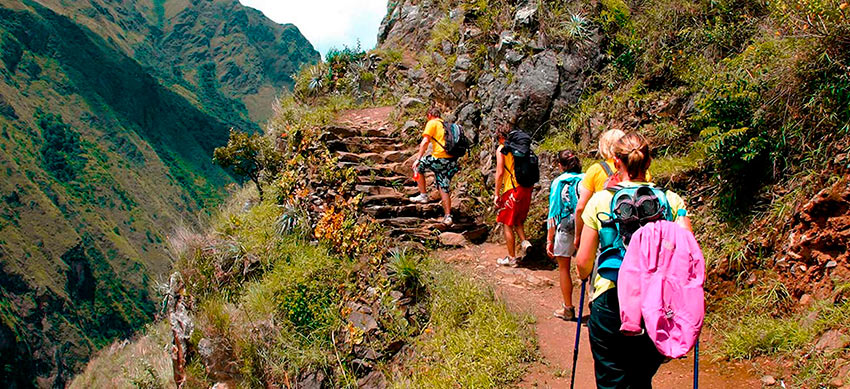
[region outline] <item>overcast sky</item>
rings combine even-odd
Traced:
[[[376,44],[378,27],[387,10],[387,0],[240,0],[242,4],[258,9],[273,21],[280,23],[291,23],[297,26],[303,34],[324,57],[330,47],[340,48],[344,45],[354,46],[359,38],[362,49],[367,50],[373,48]]]

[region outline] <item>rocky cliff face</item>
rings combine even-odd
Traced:
[[[120,336],[127,336],[154,318],[157,312],[156,284],[171,265],[165,236],[178,224],[191,224],[205,207],[215,206],[232,178],[211,162],[212,149],[226,143],[230,126],[259,132],[258,119],[265,117],[253,100],[264,99],[291,84],[288,71],[319,56],[294,27],[277,25],[234,1],[158,2],[133,1],[25,2],[0,0],[0,387],[63,386],[93,352]]]
[[[388,13],[379,29],[379,46],[418,53],[420,65],[411,65],[410,78],[421,80],[419,92],[452,112],[451,116],[469,129],[477,129],[477,139],[491,139],[500,124],[509,120],[516,120],[517,126],[540,139],[547,133],[551,119],[565,115],[568,107],[578,101],[589,75],[600,68],[604,58],[600,48],[601,35],[591,30],[579,39],[567,41],[550,37],[541,26],[540,4],[534,0],[501,2],[497,10],[469,5],[447,6],[442,2],[406,0],[388,4]],[[482,154],[484,165],[491,156]]]

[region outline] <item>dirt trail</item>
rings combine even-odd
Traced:
[[[552,314],[561,302],[557,270],[547,262],[538,262],[523,264],[517,268],[498,267],[494,260],[505,253],[503,246],[489,243],[465,248],[439,251],[439,257],[491,285],[513,309],[533,315],[535,319],[534,327],[538,337],[541,360],[532,365],[520,384],[524,388],[568,388],[572,363],[576,324],[555,318]],[[708,389],[761,387],[759,380],[742,365],[733,363],[714,364],[704,357],[700,359],[700,387]],[[693,386],[693,356],[691,352],[686,359],[675,360],[661,366],[654,380],[654,388],[688,388]],[[593,363],[585,325],[582,329],[575,388],[579,389],[594,388]],[[574,304],[578,304],[579,286],[576,282],[574,289]],[[703,344],[712,342],[708,334],[703,334],[701,339]],[[585,303],[584,316],[588,315],[589,311]]]

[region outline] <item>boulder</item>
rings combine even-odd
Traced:
[[[387,383],[386,379],[382,373],[378,370],[374,370],[356,382],[359,389],[387,389]]]
[[[421,81],[425,79],[426,75],[426,73],[424,69],[420,69],[412,68],[407,71],[407,76],[410,81],[415,82]]]
[[[815,350],[821,351],[830,352],[845,348],[849,345],[848,339],[844,334],[837,330],[829,330],[821,336],[815,346]]]
[[[410,120],[411,121],[406,121],[402,127],[402,133],[407,134],[412,133],[412,131],[416,130],[420,127],[418,123],[416,121]]]
[[[300,389],[323,389],[329,387],[327,384],[327,377],[322,370],[309,370],[301,373],[298,377],[296,387]]]
[[[502,32],[501,31],[498,47],[497,47],[499,51],[509,48],[514,47],[521,43],[517,40],[515,32],[511,30],[506,30]]]
[[[439,239],[441,243],[446,246],[465,246],[469,245],[469,241],[462,234],[453,232],[444,232],[439,235]]]
[[[409,109],[418,107],[423,105],[426,103],[422,100],[414,97],[409,96],[405,96],[400,99],[399,106],[404,109]]]
[[[455,62],[455,69],[467,71],[471,69],[472,65],[472,59],[470,55],[466,54],[463,54],[458,56]]]
[[[509,64],[514,65],[518,64],[525,58],[525,54],[524,54],[519,51],[512,49],[508,49],[505,54],[505,59]]]
[[[536,0],[529,0],[517,9],[514,18],[514,25],[517,27],[536,29],[538,25],[538,11],[539,5]]]
[[[496,108],[503,110],[503,117],[517,119],[517,127],[531,133],[535,132],[539,128],[549,119],[550,110],[559,85],[559,71],[557,65],[557,58],[555,54],[547,51],[525,59],[519,67],[513,82],[508,88],[507,94],[502,98],[501,107]]]
[[[368,314],[358,311],[354,311],[349,314],[348,319],[351,324],[367,333],[378,329],[379,327],[377,322],[372,315]]]

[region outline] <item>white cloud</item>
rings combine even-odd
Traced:
[[[297,26],[318,51],[324,56],[330,47],[354,46],[359,38],[362,49],[369,49],[375,46],[379,24],[386,12],[387,6],[387,0],[240,0],[242,4],[260,10],[268,17],[278,23],[291,23]]]

